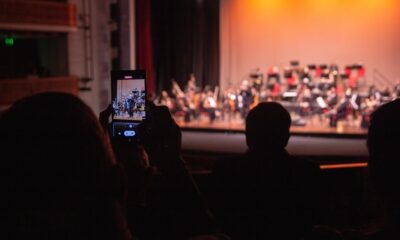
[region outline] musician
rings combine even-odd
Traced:
[[[353,116],[357,107],[355,103],[354,95],[349,93],[349,91],[348,90],[345,96],[345,97],[340,100],[335,111],[336,113],[331,116],[330,121],[330,125],[335,127],[337,122],[338,121],[344,119],[348,119],[349,116]]]
[[[134,111],[141,119],[143,116],[143,112],[145,108],[145,93],[135,89],[136,93],[134,95]]]
[[[268,68],[267,75],[267,88],[271,90],[272,92],[273,87],[276,81],[278,83],[282,82],[280,80],[279,70],[278,67],[274,66],[272,66]]]
[[[227,89],[229,90],[225,90],[221,97],[222,107],[222,112],[221,110],[222,116],[222,120],[226,119],[225,118],[225,114],[229,115],[228,116],[228,120],[231,120],[234,115],[234,114],[236,111],[237,101],[237,97],[235,93],[232,89]]]
[[[329,107],[332,108],[338,103],[338,96],[336,92],[336,88],[335,87],[331,87],[327,92],[326,101]]]
[[[250,107],[249,105],[249,110],[250,110],[259,104],[260,100],[260,97],[259,92],[256,88],[252,87],[251,89],[252,101]]]
[[[197,93],[199,90],[199,88],[196,83],[196,78],[193,72],[192,74],[191,72],[190,77],[185,88],[185,91],[183,92],[187,93],[192,92]]]
[[[298,113],[300,116],[304,116],[310,114],[311,112],[311,106],[312,98],[311,89],[304,85],[303,89],[298,93],[297,100],[299,103],[300,108]]]
[[[125,96],[122,96],[120,100],[119,99],[117,103],[118,109],[118,116],[123,116],[127,113],[126,102],[127,100]]]
[[[173,113],[174,106],[174,102],[172,98],[169,95],[167,91],[163,90],[161,93],[160,97],[157,99],[156,100],[156,104],[158,105],[162,105],[167,106],[171,113]]]
[[[377,99],[377,101],[380,101],[382,96],[380,92],[376,87],[375,85],[371,85],[369,88],[369,96],[374,96],[375,99]]]
[[[213,123],[216,117],[217,106],[217,102],[214,96],[214,95],[213,91],[209,90],[208,90],[205,97],[203,105],[204,109],[208,112],[209,118],[209,122],[212,123]]]
[[[176,100],[175,110],[176,114],[178,112],[183,112],[184,116],[184,121],[186,122],[190,122],[192,118],[195,114],[193,109],[190,106],[185,95],[179,95]]]
[[[172,113],[176,115],[177,114],[182,114],[183,112],[185,122],[190,122],[191,118],[191,117],[195,115],[194,111],[190,106],[187,95],[180,87],[177,82],[173,79],[171,80],[172,84],[172,96],[175,100],[173,102],[174,104]],[[194,77],[193,79],[192,77],[191,82],[195,82],[195,81]],[[191,85],[192,87],[192,84],[188,84]]]
[[[264,77],[262,72],[261,72],[260,68],[256,68],[255,72],[249,75],[253,79],[253,83],[252,87],[256,89],[258,93],[259,92],[260,92],[263,85],[263,77]]]
[[[320,80],[318,87],[320,90],[324,91],[328,89],[330,89],[329,88],[333,82],[332,76],[328,68],[327,68],[325,69],[324,69],[321,75]]]
[[[300,84],[304,85],[308,85],[310,84],[312,80],[309,68],[308,67],[304,67],[300,72],[299,76],[300,82]]]
[[[125,108],[130,118],[133,117],[134,109],[134,103],[133,94],[129,94],[127,99],[125,103]]]
[[[312,100],[312,96],[311,89],[309,87],[305,86],[303,90],[298,94],[298,97],[300,102],[310,102]]]
[[[201,95],[197,92],[193,91],[189,91],[189,92],[185,94],[186,100],[188,104],[188,108],[189,107],[191,112],[191,116],[196,120],[199,114],[200,96]]]
[[[337,112],[340,120],[342,118],[345,119],[349,116],[353,114],[354,110],[354,107],[351,101],[351,95],[346,94],[345,98],[341,100],[341,101],[338,107]]]
[[[380,102],[376,99],[374,95],[372,95],[368,97],[363,99],[361,105],[360,103],[361,114],[361,118],[360,127],[367,130],[370,124],[370,115],[380,106]]]
[[[400,96],[400,79],[398,80],[397,81],[394,87],[393,88],[393,98],[399,98]]]
[[[287,84],[287,88],[290,92],[291,90],[295,90],[297,89],[298,81],[297,77],[298,77],[293,70],[287,70],[284,72],[284,76],[286,79]]]
[[[378,100],[376,99],[374,95],[372,95],[364,99],[361,105],[361,108],[364,113],[372,113],[380,104]]]
[[[337,64],[331,64],[329,67],[330,72],[334,72],[334,71],[338,72],[339,70],[339,68]]]
[[[238,106],[240,110],[241,116],[243,120],[245,119],[249,111],[251,105],[253,101],[253,97],[247,80],[243,80],[240,87],[239,98],[238,97],[239,102]]]
[[[313,112],[320,115],[321,118],[321,114],[326,113],[329,111],[329,107],[326,102],[324,98],[322,96],[318,96],[315,100],[316,105],[314,105],[315,107],[314,106]]]
[[[390,99],[391,95],[389,87],[385,87],[385,88],[382,92],[382,97],[385,99]]]

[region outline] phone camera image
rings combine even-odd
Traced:
[[[116,98],[112,100],[113,112],[113,120],[121,120],[139,122],[144,120],[146,116],[145,105],[145,79],[124,79],[122,80],[117,80]]]

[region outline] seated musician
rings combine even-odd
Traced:
[[[399,98],[400,96],[400,80],[397,80],[395,86],[393,87],[392,96],[394,99]]]
[[[239,100],[238,107],[239,107],[242,119],[245,120],[246,117],[248,113],[253,100],[252,94],[248,84],[248,82],[247,80],[243,80],[241,85],[240,87],[240,91],[238,97],[238,102]]]
[[[128,96],[127,101],[126,99],[125,106],[126,104],[125,108],[130,118],[132,118],[134,113],[134,102],[133,95],[131,92]]]
[[[312,81],[312,79],[309,68],[308,67],[304,67],[299,74],[300,84],[303,85],[309,85]]]
[[[214,96],[214,93],[210,90],[208,90],[204,99],[203,106],[204,109],[208,112],[209,118],[209,122],[212,123],[213,123],[216,117],[217,113],[217,102]]]
[[[173,96],[175,99],[173,110],[170,112],[174,114],[174,115],[178,115],[183,114],[184,116],[184,121],[186,122],[190,122],[192,117],[195,118],[196,116],[196,112],[193,106],[190,102],[190,100],[188,94],[181,90],[181,89],[177,82],[173,79],[171,79],[172,85],[172,90]],[[193,73],[191,76],[190,82],[193,82],[189,85],[193,87],[192,83],[196,82]],[[194,92],[194,90],[188,90],[188,92]]]
[[[223,121],[225,119],[225,115],[228,115],[228,120],[232,119],[232,116],[233,118],[236,111],[236,107],[237,99],[236,93],[231,89],[227,89],[229,90],[225,90],[222,96],[221,103],[222,101],[222,112],[221,110],[222,116],[221,115]]]
[[[333,110],[337,113],[332,114],[330,117],[330,126],[335,127],[336,127],[337,122],[340,120],[347,119],[348,117],[349,116],[353,114],[355,109],[351,101],[352,99],[351,100],[352,95],[348,93],[346,93],[345,97],[344,97],[339,101],[335,110]]]
[[[256,88],[252,87],[254,88],[251,88],[252,102],[249,108],[250,110],[259,104],[260,100],[260,95]]]
[[[311,114],[311,102],[312,98],[311,89],[304,85],[304,87],[299,92],[297,98],[298,103],[299,101],[299,106],[300,106],[298,114],[301,116],[305,116]]]
[[[188,91],[190,92],[186,93],[186,99],[188,103],[188,105],[191,111],[191,116],[196,120],[199,114],[200,102],[200,93],[195,91]]]
[[[293,71],[290,70],[290,71],[284,73],[284,77],[286,78],[287,83],[287,87],[289,91],[294,90],[296,90],[298,85],[298,78],[297,74]]]
[[[340,103],[337,109],[337,119],[344,119],[348,117],[353,111],[353,109],[352,105],[350,101],[350,96],[346,95],[346,97],[340,101]]]
[[[360,104],[361,114],[361,118],[360,127],[366,129],[370,126],[370,117],[373,112],[380,106],[379,101],[378,102],[374,95],[372,95],[362,100],[362,103]]]
[[[319,86],[317,87],[323,91],[328,90],[331,85],[333,82],[332,76],[329,70],[330,69],[325,69],[322,73],[320,79]]]
[[[332,87],[327,91],[326,96],[326,101],[328,105],[328,106],[332,108],[333,107],[337,104],[338,100],[338,95],[336,93],[336,88],[334,87]]]
[[[271,90],[271,92],[275,83],[276,82],[280,83],[280,78],[279,71],[278,67],[274,66],[270,66],[272,67],[268,68],[267,75],[267,88]]]
[[[260,92],[263,85],[263,77],[264,77],[262,72],[261,72],[260,68],[256,68],[255,72],[251,74],[250,73],[250,77],[254,80],[253,83],[253,88],[254,88],[258,91],[256,92]]]
[[[198,86],[196,84],[196,79],[194,73],[192,73],[191,72],[190,77],[185,88],[185,93],[194,92],[198,92],[199,90]]]
[[[155,104],[158,105],[162,105],[167,106],[171,113],[173,113],[174,107],[174,102],[172,98],[169,95],[167,91],[163,90],[160,95],[159,98],[156,99]]]
[[[190,108],[190,105],[188,101],[186,96],[183,94],[179,94],[176,99],[175,110],[174,109],[175,114],[178,113],[183,113],[185,122],[190,122],[192,118],[193,115],[194,117],[194,110]]]
[[[134,95],[134,113],[136,118],[141,119],[145,116],[142,115],[145,108],[145,101],[146,103],[145,97],[145,93],[139,90],[136,91]]]
[[[272,99],[276,101],[276,100],[280,100],[278,98],[280,97],[281,91],[281,87],[279,83],[277,82],[275,82],[275,85],[274,83],[271,95]]]

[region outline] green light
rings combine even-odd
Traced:
[[[5,45],[9,46],[13,46],[14,44],[14,40],[16,40],[12,37],[6,37],[4,40]]]

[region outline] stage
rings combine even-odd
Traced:
[[[329,126],[329,120],[323,117],[317,116],[313,116],[306,119],[299,119],[292,116],[292,125],[290,129],[291,135],[301,135],[326,136],[351,137],[364,138],[367,134],[367,129],[360,128],[360,121],[356,119],[343,120],[338,122],[336,127]],[[174,116],[175,120],[180,127],[184,130],[211,132],[231,132],[244,133],[245,129],[245,125],[244,120],[237,116],[237,117],[229,119],[217,119],[211,123],[206,116],[202,116],[189,122],[185,122],[181,117]]]
[[[348,122],[339,122],[337,127],[329,127],[328,122],[324,121],[320,122],[317,118],[310,121],[308,121],[306,126],[294,126],[290,127],[291,135],[287,149],[290,154],[306,156],[331,156],[335,158],[340,156],[357,157],[364,157],[368,156],[366,144],[367,129],[362,129],[357,125],[352,125]],[[208,118],[204,117],[189,122],[185,122],[180,118],[175,117],[176,122],[182,128],[182,150],[192,152],[204,152],[216,154],[231,154],[244,153],[247,149],[244,131],[245,127],[244,123],[240,118],[229,120],[216,120],[212,123],[208,122]]]
[[[300,156],[331,157],[335,160],[344,157],[348,157],[356,159],[360,157],[365,158],[369,155],[366,146],[366,139],[361,135],[306,135],[292,134],[287,147],[288,152],[295,156]],[[246,144],[245,135],[243,132],[236,132],[226,131],[224,132],[208,131],[201,129],[190,129],[182,128],[182,148],[184,152],[190,152],[202,155],[206,154],[211,155],[240,154],[245,152],[247,148]]]

